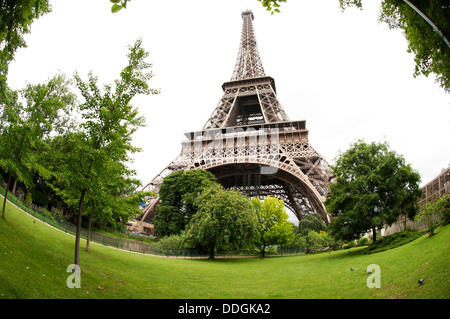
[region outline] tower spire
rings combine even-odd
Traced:
[[[231,79],[233,81],[264,76],[265,74],[259,53],[252,23],[254,17],[251,11],[247,10],[242,12],[241,17],[242,15],[243,22],[240,46],[237,59]]]
[[[329,165],[319,153],[310,145],[305,121],[291,121],[280,104],[276,92],[274,79],[265,75],[259,54],[252,24],[253,15],[249,10],[242,12],[243,23],[241,40],[236,64],[230,81],[222,84],[223,96],[201,131],[185,132],[186,139],[182,143],[182,149],[179,156],[157,175],[145,188],[157,194],[164,177],[172,172],[180,170],[203,169],[210,171],[225,188],[237,189],[251,197],[271,195],[283,199],[286,206],[300,219],[309,214],[317,213],[328,224],[324,203],[330,178]],[[144,227],[146,222],[152,222],[157,212],[159,197],[150,198],[142,214],[138,219],[140,227]]]

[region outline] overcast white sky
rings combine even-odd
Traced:
[[[110,13],[111,3],[107,0],[49,0],[54,10],[34,23],[30,34],[25,37],[28,47],[18,51],[9,71],[9,84],[14,88],[23,88],[26,82],[42,83],[60,71],[72,76],[76,70],[85,80],[90,69],[99,77],[99,83],[109,84],[119,77],[119,73],[126,64],[127,45],[132,45],[139,36],[143,39],[143,45],[150,54],[148,61],[153,63],[154,78],[150,82],[151,87],[161,89],[161,94],[135,98],[133,103],[146,118],[147,126],[136,133],[135,144],[144,150],[135,157],[134,167],[137,171],[137,176],[145,185],[179,154],[185,131],[200,130],[222,97],[221,85],[230,79],[237,55],[242,25],[241,12],[250,9],[256,18],[253,22],[260,54],[266,74],[275,78],[278,98],[291,120],[306,120],[311,145],[332,164],[340,151],[344,151],[358,139],[379,142],[385,141],[422,175],[422,184],[428,183],[450,164],[450,97],[429,77],[413,78],[414,63],[412,54],[407,53],[407,45],[401,30],[389,30],[386,25],[378,23],[379,0],[363,1],[364,10],[349,9],[342,13],[337,0],[290,0],[281,6],[281,14],[269,15],[257,0],[206,0],[184,1],[131,0],[127,9],[115,14]]]

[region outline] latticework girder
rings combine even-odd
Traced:
[[[263,66],[260,57],[252,23],[254,17],[251,11],[246,11],[242,13],[243,23],[240,46],[234,70],[231,79],[233,81],[250,78],[253,78],[265,75]]]
[[[327,186],[330,180],[329,166],[326,160],[310,145],[305,121],[291,121],[278,100],[274,79],[265,75],[259,54],[252,24],[253,14],[249,10],[242,13],[243,23],[241,41],[235,67],[230,81],[223,84],[223,96],[201,131],[185,133],[187,139],[182,142],[182,149],[178,157],[154,178],[145,188],[157,193],[163,178],[176,170],[203,169],[210,171],[224,187],[237,189],[251,197],[275,196],[283,200],[286,206],[300,219],[309,214],[319,214],[327,224],[328,221],[323,203],[327,192]],[[150,198],[148,204],[139,220],[152,222],[160,199]]]

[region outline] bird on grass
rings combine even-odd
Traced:
[[[423,284],[425,279],[419,279],[418,284],[421,285]]]

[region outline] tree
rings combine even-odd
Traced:
[[[187,170],[189,171],[180,170],[172,173],[165,177],[159,189],[158,196],[159,194],[160,204],[157,209],[154,223],[155,233],[162,237],[178,234],[185,229],[192,217],[197,211],[196,201],[197,197],[205,188],[209,187],[212,183],[216,183],[216,179],[214,175],[208,171],[204,170]]]
[[[249,200],[243,195],[235,190],[225,190],[220,184],[213,183],[201,193],[197,200],[198,211],[192,218],[186,230],[185,244],[196,247],[201,247],[209,250],[209,259],[214,259],[214,251],[217,249],[234,249],[238,250],[250,247],[254,244],[258,237],[258,232],[257,219],[250,206]]]
[[[67,135],[68,143],[63,144],[63,152],[56,152],[55,161],[58,165],[59,170],[54,178],[58,181],[51,183],[68,205],[78,206],[78,217],[75,247],[75,264],[79,265],[79,248],[83,205],[87,196],[103,189],[102,185],[110,178],[117,178],[110,174],[112,166],[115,170],[119,166],[122,171],[128,171],[126,164],[130,159],[130,154],[141,150],[131,144],[133,133],[140,127],[144,125],[144,120],[130,103],[133,97],[138,94],[158,94],[160,90],[150,89],[147,83],[154,75],[146,70],[152,65],[144,61],[149,55],[141,46],[142,40],[138,39],[133,46],[129,46],[128,64],[120,74],[120,79],[115,81],[115,91],[112,85],[104,85],[103,92],[98,87],[96,78],[90,71],[88,81],[84,82],[79,75],[75,73],[75,80],[85,102],[79,105],[78,110],[82,120],[78,131]]]
[[[320,216],[316,214],[305,215],[299,222],[298,227],[298,233],[302,236],[307,236],[308,232],[312,230],[318,232],[326,229],[326,226]]]
[[[57,75],[44,84],[33,85],[28,84],[25,89],[17,92],[7,89],[5,103],[0,103],[2,111],[0,115],[0,132],[1,136],[0,143],[0,166],[9,176],[7,182],[6,192],[3,206],[2,217],[5,218],[5,210],[6,198],[12,179],[19,180],[28,188],[33,187],[33,178],[36,173],[46,177],[50,174],[51,168],[43,165],[43,157],[49,152],[49,142],[53,135],[61,132],[68,124],[70,112],[76,103],[75,95],[70,92],[70,82],[62,75]]]
[[[450,194],[447,194],[442,196],[437,200],[436,204],[436,208],[439,212],[441,221],[443,225],[446,225],[450,223]]]
[[[376,229],[394,223],[403,212],[401,205],[406,197],[412,201],[417,201],[420,194],[419,189],[420,176],[410,165],[406,165],[403,157],[390,150],[387,143],[374,143],[368,144],[360,140],[355,143],[345,152],[339,155],[335,164],[331,168],[336,177],[334,182],[329,184],[329,193],[325,202],[326,208],[333,218],[328,228],[332,235],[336,238],[346,240],[358,239],[361,233],[372,229],[374,242],[376,239]]]
[[[418,182],[410,187],[405,188],[399,191],[404,193],[399,197],[400,199],[399,205],[400,214],[404,216],[404,230],[408,229],[407,228],[407,219],[413,220],[416,215],[417,211],[419,210],[418,201],[417,199],[421,197],[422,191],[418,186]]]
[[[282,200],[280,202],[276,197],[266,196],[263,201],[257,198],[251,199],[252,208],[257,217],[260,235],[259,239],[259,243],[262,247],[261,252],[263,258],[265,254],[265,248],[269,245],[282,244],[287,245],[293,240],[294,236],[292,224],[289,221],[289,217],[284,208],[284,204]]]
[[[280,13],[280,10],[278,9],[280,6],[279,2],[280,3],[288,1],[286,0],[258,0],[266,9],[266,10],[271,12],[272,15],[276,12]]]
[[[100,188],[88,196],[86,200],[86,211],[89,212],[88,230],[88,234],[86,242],[86,251],[89,252],[90,232],[94,219],[99,227],[110,225],[115,229],[120,229],[126,222],[142,213],[138,205],[143,201],[145,196],[155,196],[154,193],[137,191],[137,188],[141,185],[140,181],[131,177],[129,171],[120,163],[115,163],[115,165],[110,165],[108,174],[102,174],[102,176],[107,176],[107,179],[98,184]]]
[[[415,65],[414,78],[422,74],[428,77],[432,73],[436,75],[436,81],[443,88],[445,92],[450,93],[450,4],[445,0],[416,0],[412,1],[398,0],[384,0],[381,5],[380,16],[380,21],[384,22],[392,29],[402,29],[408,43],[408,52],[414,53],[415,57]],[[361,0],[339,0],[342,9],[352,5],[362,9]]]
[[[324,240],[322,236],[317,232],[313,230],[312,230],[308,232],[307,237],[307,246],[309,251],[313,253],[314,253],[318,250],[324,246]]]
[[[115,13],[123,9],[125,9],[128,1],[132,1],[130,0],[110,0],[111,4],[112,2],[113,4],[111,8],[111,12],[114,13]]]
[[[423,224],[427,230],[429,235],[429,237],[431,237],[435,235],[434,230],[439,226],[440,220],[439,212],[438,212],[436,202],[431,202],[433,203],[428,203],[424,205],[421,209],[420,213],[415,217],[415,219],[419,224]]]
[[[450,5],[447,0],[383,0],[381,5],[380,14],[380,21],[385,22],[392,29],[402,29],[408,43],[408,52],[413,52],[415,55],[415,69],[413,74],[415,78],[421,74],[428,76],[435,73],[437,83],[448,93],[450,92]],[[279,12],[279,3],[287,1],[281,0],[257,0],[272,13]],[[362,10],[362,0],[339,0],[340,6],[343,11],[348,7],[356,7]]]
[[[438,198],[431,202],[427,203],[420,208],[420,212],[415,216],[415,220],[426,228],[430,237],[434,236],[436,228],[440,225],[447,225],[450,221],[450,195],[446,194]]]
[[[6,91],[6,81],[9,63],[14,59],[15,52],[20,48],[26,46],[23,35],[30,32],[30,28],[33,21],[43,15],[51,11],[48,0],[24,0],[20,1],[14,0],[2,0],[0,3],[0,99],[3,99]]]

